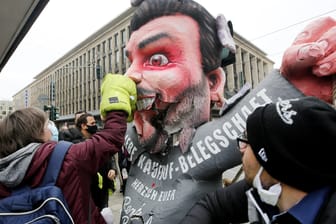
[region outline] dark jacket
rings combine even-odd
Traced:
[[[92,200],[89,204],[90,186],[91,178],[113,153],[118,152],[122,147],[126,130],[126,114],[123,112],[110,112],[107,116],[104,129],[85,141],[77,144],[73,144],[66,155],[58,178],[57,185],[61,188],[69,206],[73,218],[76,224],[84,223],[88,223],[89,205],[91,203],[91,217],[92,223],[106,223]],[[40,183],[45,172],[50,155],[55,146],[56,142],[47,142],[38,147],[29,165],[24,177],[23,182],[30,185],[31,187],[35,187]],[[0,183],[0,198],[6,197],[10,194],[10,190]]]
[[[91,192],[94,202],[99,209],[104,209],[102,208],[108,207],[109,193],[109,189],[114,190],[113,181],[108,178],[108,173],[110,169],[114,169],[117,174],[117,170],[115,162],[113,155],[111,156],[110,156],[107,162],[102,165],[99,169],[97,174],[92,177],[91,188]],[[102,180],[101,182],[99,181],[98,172],[100,176],[101,175]]]
[[[214,192],[207,195],[195,204],[181,223],[182,224],[218,224],[241,223],[245,223],[249,222],[248,211],[248,201],[246,193],[251,187],[247,184],[245,180],[243,180],[223,188],[221,188]],[[336,192],[333,191],[323,207],[320,211],[315,224],[336,224]],[[259,222],[252,222],[255,224],[264,223],[261,219]],[[294,222],[283,222],[286,224],[290,223],[294,224]],[[278,222],[280,224],[284,223]]]
[[[91,185],[91,195],[93,199],[95,205],[101,210],[106,207],[108,207],[109,193],[109,189],[112,189],[112,181],[107,177],[109,169],[114,169],[116,172],[117,170],[113,155],[112,155],[109,160],[100,167],[97,173],[92,176]],[[76,127],[70,127],[70,128],[63,130],[59,133],[59,139],[76,143],[82,142],[86,140],[80,130]],[[102,186],[100,186],[98,172],[100,176],[101,174],[102,180]]]
[[[80,130],[76,127],[70,127],[70,128],[62,130],[59,131],[59,140],[69,141],[74,143],[78,143],[84,141],[85,139],[82,134]]]

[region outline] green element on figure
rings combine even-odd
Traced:
[[[129,122],[133,120],[133,112],[136,108],[137,95],[136,92],[136,84],[131,79],[126,76],[121,75],[117,74],[107,74],[104,78],[102,83],[101,90],[101,94],[102,98],[100,106],[100,111],[102,116],[105,117],[108,111],[119,110],[125,111],[128,115],[127,121]]]

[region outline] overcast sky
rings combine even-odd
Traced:
[[[130,0],[50,0],[41,14],[0,73],[0,100],[11,100],[13,95],[31,83],[34,77],[96,31],[126,10],[130,5]],[[311,21],[322,16],[330,16],[336,19],[336,0],[284,0],[280,1],[258,0],[251,1],[245,0],[195,0],[204,6],[215,16],[220,13],[224,14],[227,19],[232,21],[235,31],[264,51],[275,64],[275,69],[280,66],[283,51],[289,46],[299,32]]]

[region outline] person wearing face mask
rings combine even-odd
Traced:
[[[54,141],[58,141],[59,139],[59,133],[58,129],[53,121],[49,120],[48,121],[48,129],[49,129],[51,133],[51,137],[50,140]]]
[[[95,205],[101,210],[109,206],[108,205],[109,189],[113,189],[114,180],[117,173],[117,169],[115,160],[113,155],[109,160],[101,166],[97,174],[92,177],[91,186],[91,192]],[[84,113],[78,118],[76,122],[76,126],[80,131],[83,137],[83,141],[92,137],[98,130],[97,124],[95,119],[93,115],[89,113]]]
[[[242,160],[245,177],[244,179],[207,195],[194,205],[182,222],[182,224],[213,223],[276,223],[305,224],[336,223],[336,194],[335,190],[336,182],[336,175],[334,165],[334,157],[330,155],[335,148],[336,132],[336,110],[328,104],[314,97],[304,97],[287,100],[281,100],[258,108],[248,117],[245,132],[237,138],[238,147],[242,154]]]
[[[87,139],[97,132],[98,128],[96,124],[96,121],[93,115],[89,113],[84,113],[78,118],[76,122],[76,126],[80,131],[84,139]]]
[[[90,184],[92,177],[107,160],[111,156],[121,150],[124,143],[127,126],[127,121],[132,121],[137,98],[136,85],[132,80],[123,75],[113,74],[106,74],[102,81],[101,90],[100,115],[105,124],[101,130],[84,141],[71,145],[64,158],[56,183],[66,200],[73,223],[80,224],[94,223],[98,224],[113,223],[113,217],[111,209],[107,208],[100,210],[95,206],[90,193]],[[56,145],[56,141],[50,141],[51,133],[48,127],[48,120],[46,112],[34,106],[14,111],[0,121],[0,201],[4,204],[3,198],[8,201],[17,196],[12,190],[30,191],[42,183],[52,154]],[[28,213],[21,210],[26,206],[9,206],[0,208],[1,217],[0,223],[14,223],[12,222],[3,222],[4,216],[8,217],[8,208],[13,212]],[[65,223],[62,216],[58,223]],[[32,205],[33,201],[28,201],[27,205]]]

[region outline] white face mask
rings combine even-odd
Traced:
[[[281,187],[280,183],[278,183],[270,187],[268,190],[264,189],[261,183],[260,176],[263,170],[263,167],[260,167],[260,168],[253,180],[253,186],[256,188],[261,199],[264,203],[274,206],[277,204],[279,197],[282,191],[282,187]]]

